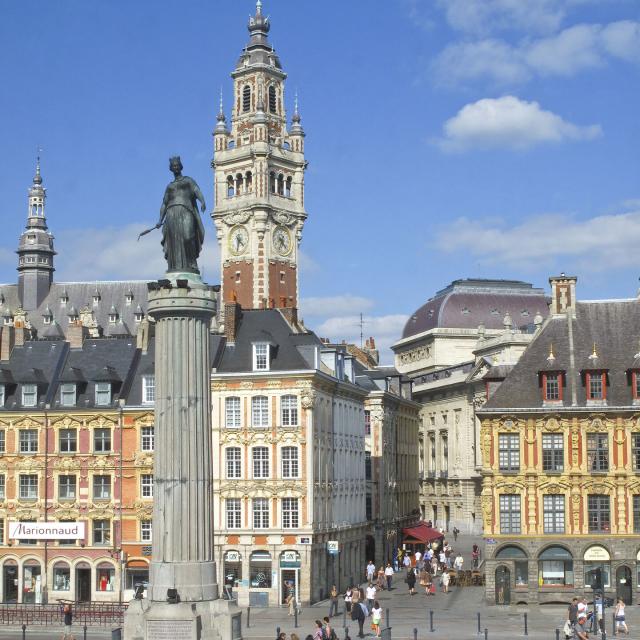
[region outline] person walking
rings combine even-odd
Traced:
[[[567,618],[573,628],[573,626],[577,622],[578,608],[578,598],[574,597],[571,603],[568,608]]]
[[[357,587],[353,587],[352,590],[352,607],[359,603],[361,599],[361,593],[359,588]]]
[[[450,574],[448,569],[445,569],[441,577],[441,581],[443,589],[443,593],[449,593]]]
[[[366,593],[367,605],[370,612],[372,608],[376,597],[376,587],[370,582],[366,589]]]
[[[351,587],[348,587],[345,592],[344,599],[346,612],[350,614],[351,612],[353,596],[353,592]]]
[[[462,571],[463,564],[464,560],[461,554],[462,553],[458,553],[455,559],[454,564],[454,569],[458,572]]]
[[[586,614],[579,613],[576,625],[574,627],[573,633],[574,640],[589,640],[587,628]]]
[[[412,597],[415,593],[415,589],[416,577],[415,572],[410,567],[407,571],[406,582],[409,588],[409,593]]]
[[[421,550],[417,550],[414,555],[415,561],[415,566],[418,567],[422,558],[422,553],[419,551]]]
[[[622,598],[618,596],[617,601],[615,608],[614,616],[616,628],[616,633],[622,629],[627,636],[629,633],[625,618],[625,604]]]
[[[403,566],[406,568],[404,569],[409,569],[411,566],[411,559],[408,553],[405,552],[403,559]]]
[[[472,550],[472,569],[478,569],[479,564],[480,552],[479,548],[477,544],[474,544]]]
[[[392,587],[392,579],[394,574],[394,570],[390,563],[387,563],[387,565],[384,571],[385,579],[386,577],[387,590],[390,591]]]
[[[72,633],[73,612],[72,609],[71,604],[65,604],[63,610],[63,619],[64,627],[63,634],[61,640],[76,640]]]
[[[375,635],[378,639],[380,636],[380,628],[382,617],[382,609],[378,601],[376,600],[371,611],[372,613],[372,629],[375,633]]]
[[[324,640],[323,622],[320,620],[315,620],[315,624],[316,626],[313,633],[313,640]]]
[[[376,570],[375,566],[371,560],[370,560],[366,567],[366,572],[367,582],[373,582]]]
[[[385,586],[385,579],[384,566],[381,565],[377,572],[377,579],[376,586],[378,590],[384,590]]]
[[[359,630],[358,636],[360,639],[364,637],[363,627],[366,616],[364,610],[359,602],[353,604],[351,614],[351,619],[358,622]]]
[[[335,631],[331,626],[329,617],[326,615],[323,619],[324,625],[324,636],[325,640],[337,640],[337,635]]]
[[[336,585],[332,585],[330,593],[330,606],[329,617],[334,615],[338,615],[338,600],[339,594]]]
[[[294,616],[295,614],[295,595],[291,593],[290,592],[287,596],[286,603],[288,607],[288,616]]]
[[[453,529],[454,541],[457,541],[457,538],[460,532],[460,531],[455,525]]]

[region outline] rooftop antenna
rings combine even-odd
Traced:
[[[362,350],[363,346],[363,335],[364,325],[368,322],[366,321],[365,321],[362,313],[360,313],[359,316],[359,321],[356,325],[360,327],[360,347]]]

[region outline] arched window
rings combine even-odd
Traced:
[[[242,186],[243,188],[243,177],[241,173],[237,173],[235,180],[235,185],[236,195],[241,195],[243,191]]]
[[[250,86],[246,85],[243,89],[242,98],[242,108],[243,112],[248,112],[251,108],[251,90]]]
[[[563,547],[559,546],[549,546],[539,555],[538,570],[538,581],[539,585],[574,585],[573,564],[573,559],[571,553]]]
[[[58,591],[70,591],[70,566],[65,562],[55,562],[53,569],[53,590]]]
[[[283,174],[279,174],[278,176],[277,185],[277,191],[278,195],[284,195],[284,178]]]
[[[247,192],[248,193],[252,191],[252,174],[249,170],[245,175],[245,192]]]
[[[274,172],[270,172],[270,189],[271,193],[276,193],[276,177]]]
[[[227,197],[233,197],[235,194],[234,181],[233,176],[229,176],[227,179]]]
[[[287,177],[285,187],[285,196],[287,197],[291,197],[292,187],[292,179],[291,177]]]
[[[498,551],[495,557],[498,560],[514,560],[515,576],[515,581],[516,587],[521,586],[526,586],[528,583],[528,566],[527,555],[521,548],[514,545],[507,545]]]
[[[115,568],[109,562],[102,562],[97,566],[96,573],[96,591],[104,592],[109,591],[115,591]]]
[[[277,113],[277,101],[276,90],[275,86],[271,85],[268,90],[269,110],[272,113]]]

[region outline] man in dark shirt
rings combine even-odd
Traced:
[[[573,626],[577,621],[578,605],[578,601],[577,597],[574,597],[571,603],[568,608],[568,619]]]
[[[64,631],[61,640],[76,640],[72,634],[72,622],[73,616],[72,609],[70,604],[66,604],[63,609],[64,617]]]

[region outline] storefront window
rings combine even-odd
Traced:
[[[58,591],[70,591],[70,570],[69,566],[63,563],[59,563],[53,566],[53,590]]]
[[[114,591],[115,587],[115,569],[110,565],[106,564],[102,564],[98,566],[96,573],[96,590],[101,592],[110,591]]]
[[[268,551],[256,551],[251,554],[250,561],[250,587],[271,588],[271,557]]]
[[[602,583],[602,587],[611,587],[611,572],[610,555],[608,551],[605,547],[598,545],[590,546],[585,552],[584,559],[584,586],[595,585],[597,580],[601,579]]]
[[[141,586],[146,589],[148,585],[149,577],[149,569],[138,567],[127,567],[126,572],[125,581],[126,589],[134,590]]]
[[[241,556],[238,551],[228,551],[224,557],[224,585],[231,587],[238,587],[240,582],[242,579],[242,571]]]
[[[573,558],[569,551],[559,546],[553,546],[546,549],[540,554],[538,566],[539,571],[538,580],[540,586],[548,585],[567,586],[574,584],[573,563]]]
[[[515,561],[515,583],[516,587],[521,586],[528,586],[528,561]]]
[[[41,568],[39,564],[30,562],[27,562],[23,567],[23,603],[41,603],[42,586],[41,577]]]

